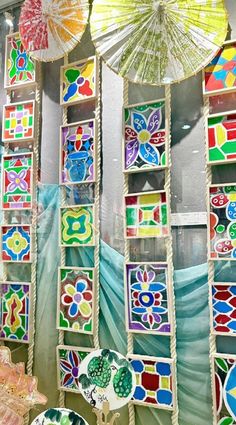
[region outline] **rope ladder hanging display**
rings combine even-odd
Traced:
[[[65,392],[80,393],[79,389],[78,374],[80,363],[93,349],[99,349],[99,309],[100,253],[100,194],[101,172],[101,95],[100,72],[100,61],[95,56],[72,63],[68,63],[68,56],[64,61],[64,65],[61,69],[61,104],[63,108],[63,124],[60,129],[60,173],[59,180],[61,195],[61,203],[59,225],[61,256],[61,267],[59,268],[58,289],[57,326],[59,332],[59,343],[57,350],[58,388],[60,392],[59,399],[59,407],[65,407]],[[78,335],[85,334],[92,337],[94,348],[88,348],[65,345],[64,338],[65,332],[72,332]],[[68,108],[75,105],[79,111],[79,115],[83,115],[83,105],[87,109],[91,103],[94,107],[90,118],[68,123]],[[77,247],[81,265],[76,267],[66,266],[67,261],[66,254],[67,248]],[[88,249],[93,249],[93,267],[83,267],[83,260]],[[70,196],[78,199],[70,205]]]
[[[208,221],[208,274],[210,318],[210,336],[209,340],[213,405],[213,425],[223,425],[234,423],[236,416],[236,407],[233,395],[236,387],[236,356],[232,354],[226,354],[218,353],[217,346],[217,336],[236,336],[235,303],[236,283],[228,280],[230,270],[236,257],[235,229],[236,211],[235,203],[236,197],[236,183],[223,183],[213,184],[213,175],[212,168],[223,164],[236,163],[236,118],[234,105],[236,92],[236,70],[235,66],[236,56],[236,42],[232,40],[226,42],[212,62],[205,69],[203,73],[204,116],[205,124],[207,203]],[[229,267],[218,267],[227,261]],[[227,175],[223,174],[224,178],[227,182]],[[231,103],[232,110],[228,110]]]
[[[1,227],[1,259],[3,263],[3,279],[0,283],[2,304],[1,317],[1,327],[0,340],[11,341],[28,344],[28,351],[27,374],[33,376],[35,333],[36,289],[37,281],[37,191],[39,167],[40,112],[41,108],[41,67],[31,59],[24,49],[18,33],[10,33],[6,38],[5,77],[4,84],[7,94],[7,104],[3,106],[2,139],[4,143],[4,154],[2,160],[2,197],[3,223]],[[9,276],[12,265],[18,266],[19,279],[12,281]],[[25,424],[29,424],[29,414],[25,419]],[[26,100],[31,99],[34,92],[34,100]],[[20,268],[22,266],[23,274]]]
[[[171,136],[170,132],[171,118],[171,94],[169,84],[165,89],[165,98],[137,104],[129,105],[129,83],[124,79],[124,102],[123,149],[125,228],[125,277],[126,323],[128,344],[127,355],[135,371],[137,384],[133,399],[129,404],[129,425],[135,425],[135,405],[145,406],[168,410],[172,412],[172,421],[173,425],[178,425],[177,381],[176,366],[177,359],[176,352],[176,337],[175,300],[173,282],[173,252],[170,220],[171,172]],[[166,249],[166,262],[130,262],[130,240],[145,238],[164,238]],[[171,358],[164,358],[134,354],[134,338],[136,334],[164,335],[170,338],[170,346]],[[129,175],[134,172],[147,172],[154,170],[164,170],[165,180],[164,190],[129,194]],[[148,377],[160,382],[155,392],[150,390]],[[166,386],[162,388],[162,377],[166,378]],[[154,301],[158,299],[158,304]]]

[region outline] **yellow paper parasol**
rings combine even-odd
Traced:
[[[223,0],[94,0],[91,21],[91,28],[92,38],[98,53],[102,56],[108,66],[121,76],[131,81],[142,84],[161,85],[180,81],[194,75],[209,63],[221,46],[226,37],[228,25],[227,14]]]
[[[75,47],[82,37],[88,21],[89,7],[88,0],[25,0],[21,10],[19,25],[19,30],[23,45],[28,52],[31,52],[31,55],[34,59],[42,61],[50,61],[58,59],[71,51]]]

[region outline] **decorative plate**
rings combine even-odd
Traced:
[[[128,360],[120,354],[114,351],[106,349],[94,351],[87,356],[81,364],[79,376],[79,383],[80,391],[86,400],[90,404],[98,409],[102,409],[104,402],[108,401],[110,410],[115,410],[121,408],[129,402],[133,396],[136,386],[134,370]]]
[[[78,414],[71,410],[62,408],[51,408],[42,413],[36,418],[34,420],[31,425],[88,425],[88,423]]]

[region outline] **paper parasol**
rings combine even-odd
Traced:
[[[78,375],[80,392],[88,403],[97,409],[102,410],[104,406],[104,403],[108,402],[110,411],[118,409],[126,405],[130,401],[134,394],[136,386],[135,374],[133,368],[128,360],[119,353],[108,349],[92,351],[81,363]]]
[[[21,10],[19,25],[19,30],[22,42],[27,52],[31,52],[31,55],[34,59],[47,62],[55,60],[60,58],[71,51],[77,44],[80,40],[85,30],[88,21],[89,9],[88,0],[25,0]]]
[[[227,14],[223,0],[94,0],[91,21],[91,30],[92,38],[98,53],[113,70],[127,80],[142,84],[159,85],[177,82],[192,76],[205,67],[215,55],[226,38],[228,23]]]

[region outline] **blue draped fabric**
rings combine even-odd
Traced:
[[[176,316],[177,321],[178,389],[178,397],[180,413],[179,420],[179,425],[204,425],[212,423],[212,408],[210,382],[209,351],[209,325],[207,264],[175,272]],[[34,373],[39,377],[39,388],[48,398],[48,406],[55,406],[58,398],[56,368],[56,349],[58,338],[56,326],[57,277],[60,260],[60,253],[58,236],[59,186],[40,186],[39,191],[38,254],[38,266],[35,361]],[[125,258],[103,242],[101,242],[101,257],[100,280],[101,284],[100,303],[100,336],[101,346],[113,348],[125,354],[127,345],[124,318],[123,264]],[[169,356],[169,337],[137,336],[135,340],[135,353],[159,356]],[[136,425],[171,425],[171,412],[140,407],[136,407]],[[73,249],[69,250],[67,257],[67,266],[93,266],[93,249]],[[81,396],[73,394],[66,394],[66,406],[75,410],[82,414],[91,425],[96,423],[90,407],[84,401]],[[86,346],[92,346],[91,338],[66,332],[65,337],[65,343],[69,345]],[[129,425],[126,407],[122,412],[119,425]],[[33,412],[33,417],[39,412]]]

